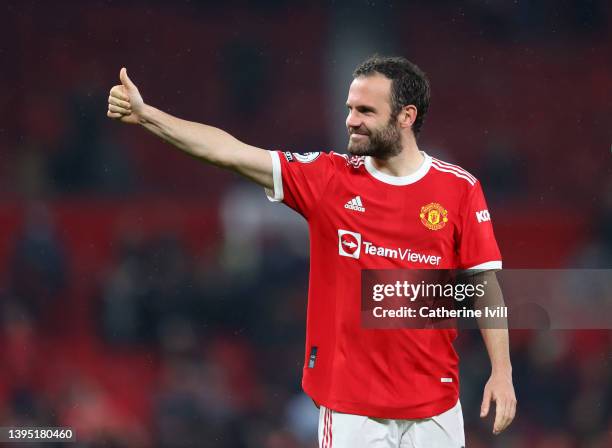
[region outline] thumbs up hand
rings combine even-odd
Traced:
[[[144,107],[144,102],[136,86],[127,75],[127,69],[121,68],[119,76],[121,83],[120,85],[116,85],[111,88],[108,100],[108,107],[107,116],[125,123],[135,124],[139,123],[140,115]]]

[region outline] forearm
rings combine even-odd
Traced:
[[[107,116],[124,123],[141,125],[154,134],[191,156],[220,167],[229,169],[267,188],[274,188],[274,175],[273,154],[266,150],[243,143],[226,132],[214,127],[177,118],[145,104],[138,89],[128,76],[126,68],[121,68],[120,77],[121,84],[112,87],[109,94]]]
[[[509,341],[507,325],[507,318],[503,317],[489,318],[478,318],[478,321],[491,364],[491,374],[484,389],[480,415],[483,418],[487,416],[492,402],[495,402],[495,420],[493,426],[493,433],[498,434],[505,430],[515,417],[517,400],[514,390],[509,350]],[[475,307],[483,311],[487,306],[497,310],[504,306],[504,300],[494,271],[487,271],[473,275],[474,279],[481,284],[485,284],[485,295],[475,300]]]
[[[177,118],[151,106],[145,105],[141,114],[139,122],[146,129],[189,155],[214,165],[226,168],[232,168],[232,152],[238,147],[244,144],[223,130],[210,126]]]
[[[508,329],[492,329],[482,328],[481,331],[482,335],[491,363],[492,373],[497,374],[511,375],[512,371],[511,363],[509,353],[509,344]]]
[[[503,314],[498,317],[488,317],[484,309],[495,310],[505,306],[503,295],[494,271],[488,271],[474,275],[472,281],[476,283],[485,284],[485,292],[484,296],[476,299],[473,307],[481,311],[482,317],[478,318],[478,322],[481,332],[491,363],[492,373],[497,374],[511,375],[512,370],[509,352],[509,340],[507,319]]]

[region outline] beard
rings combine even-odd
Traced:
[[[358,156],[369,156],[385,160],[397,155],[401,152],[402,148],[401,141],[401,135],[393,117],[391,118],[386,125],[379,129],[371,130],[371,131],[364,127],[357,129],[349,130],[349,135],[356,134],[366,135],[357,141],[353,141],[350,137],[347,149],[350,154]]]

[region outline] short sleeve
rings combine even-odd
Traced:
[[[269,200],[275,202],[283,202],[306,218],[310,216],[323,195],[334,173],[333,155],[321,152],[313,152],[304,154],[276,151],[271,151],[273,170],[273,189],[266,189],[266,193]]]
[[[459,261],[460,269],[476,269],[480,270],[501,269],[502,265],[502,258],[494,234],[491,218],[480,182],[477,181],[466,193],[463,205],[462,226],[458,248]]]

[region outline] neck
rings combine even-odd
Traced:
[[[413,136],[402,143],[402,151],[398,154],[388,159],[381,159],[372,157],[371,159],[375,168],[379,171],[389,175],[399,177],[408,176],[417,171],[424,161],[424,157],[420,150]]]

